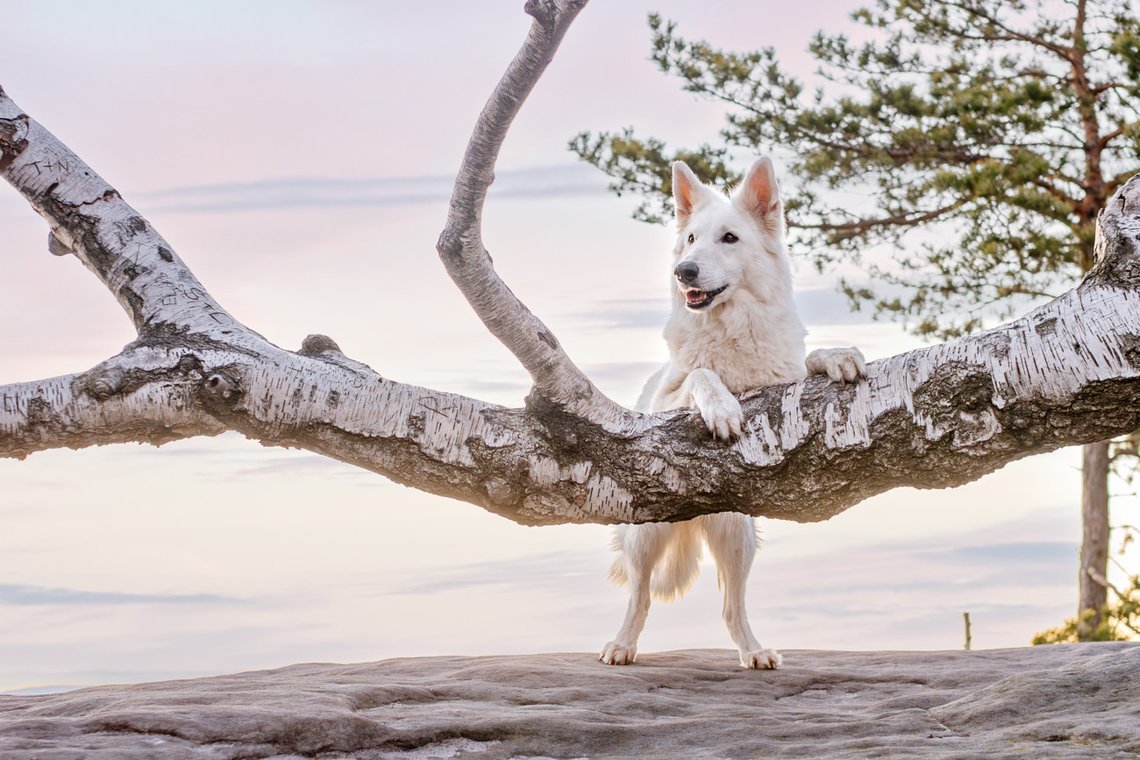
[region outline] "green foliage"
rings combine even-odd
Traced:
[[[1036,633],[1031,640],[1032,645],[1064,643],[1073,643],[1081,641],[1117,641],[1140,640],[1140,576],[1133,576],[1128,587],[1123,590],[1115,590],[1117,597],[1116,602],[1108,605],[1101,611],[1099,624],[1096,624],[1097,613],[1093,610],[1084,610],[1079,617],[1066,619],[1063,625]]]
[[[669,167],[674,160],[682,160],[700,176],[735,183],[741,176],[732,173],[724,161],[728,151],[726,147],[714,148],[705,145],[695,150],[679,150],[667,156],[665,143],[652,138],[642,140],[634,136],[632,129],[627,127],[619,134],[605,134],[594,137],[584,133],[572,139],[570,145],[572,151],[604,171],[616,180],[609,187],[619,196],[626,192],[633,192],[641,195],[641,202],[634,214],[635,218],[652,223],[662,223],[673,218],[671,173],[667,169],[662,177],[659,173],[662,167]]]
[[[1003,317],[1032,300],[1066,289],[1091,263],[1096,214],[1119,185],[1140,168],[1140,24],[1127,1],[883,0],[852,15],[862,41],[819,33],[809,47],[819,64],[820,85],[812,91],[780,67],[773,48],[737,53],[679,37],[675,24],[651,14],[652,60],[686,90],[725,103],[727,113],[719,144],[671,152],[662,140],[636,136],[632,130],[575,136],[569,148],[613,178],[612,190],[641,197],[636,218],[660,223],[671,216],[670,163],[682,158],[706,181],[725,184],[737,179],[727,167],[732,154],[791,153],[790,174],[799,184],[790,191],[787,211],[795,248],[807,253],[820,269],[843,259],[860,263],[863,250],[885,243],[895,252],[892,265],[866,264],[867,282],[841,284],[854,306],[905,321],[916,333],[945,339],[978,328],[986,314]]]

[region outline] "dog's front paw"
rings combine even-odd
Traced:
[[[599,661],[609,665],[626,665],[631,664],[635,661],[637,649],[635,644],[624,644],[612,641],[606,644],[598,657]]]
[[[782,657],[776,650],[770,649],[760,649],[748,652],[744,651],[740,652],[740,660],[743,667],[754,669],[778,669],[782,663]]]
[[[740,404],[736,397],[726,392],[719,397],[708,401],[697,408],[705,425],[715,438],[727,441],[742,436],[743,412]]]
[[[861,352],[856,348],[817,349],[809,354],[805,363],[809,374],[825,374],[833,381],[842,383],[853,382],[862,377],[866,377],[866,367],[865,360]]]

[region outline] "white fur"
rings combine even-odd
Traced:
[[[766,157],[756,161],[731,199],[700,183],[683,162],[673,164],[673,182],[678,231],[672,266],[696,264],[699,274],[687,284],[674,276],[672,310],[664,332],[670,355],[669,363],[651,377],[637,406],[645,412],[694,407],[713,436],[726,441],[741,435],[743,416],[737,395],[757,387],[793,381],[813,372],[840,382],[853,382],[865,373],[863,357],[856,349],[825,349],[804,357],[804,328],[793,303],[789,260],[785,245],[783,211],[771,161]],[[758,543],[754,518],[738,513],[719,513],[683,522],[622,525],[615,530],[612,547],[620,553],[609,573],[614,582],[629,586],[631,593],[625,621],[613,641],[606,644],[598,659],[609,664],[632,664],[652,598],[667,601],[685,594],[698,573],[703,542],[717,564],[719,584],[724,592],[723,618],[745,668],[779,668],[782,659],[776,651],[763,648],[752,633],[745,609],[745,586]],[[698,310],[688,307],[684,291],[710,292],[725,287],[708,305]]]

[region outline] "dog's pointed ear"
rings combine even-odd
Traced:
[[[676,222],[679,228],[684,227],[692,211],[701,204],[704,197],[710,191],[683,161],[673,161],[672,168],[672,190],[675,203]]]
[[[765,156],[756,161],[748,171],[733,198],[736,203],[762,223],[766,222],[773,212],[779,212],[780,196],[773,163],[769,157]]]

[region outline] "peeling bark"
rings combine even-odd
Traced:
[[[584,1],[531,1],[526,8],[535,18],[530,34],[481,115],[460,173],[438,254],[480,317],[530,372],[536,386],[520,410],[392,381],[347,356],[326,336],[310,336],[295,353],[275,346],[231,317],[208,293],[164,239],[107,183],[0,91],[0,172],[49,223],[52,253],[76,255],[116,297],[138,329],[138,339],[117,355],[84,373],[0,387],[0,456],[21,457],[46,449],[134,441],[154,443],[233,430],[269,445],[305,448],[373,471],[415,488],[464,500],[525,524],[674,520],[727,509],[801,521],[824,520],[872,495],[901,485],[941,489],[971,481],[1020,457],[1133,431],[1140,422],[1140,179],[1121,187],[1100,220],[1096,266],[1079,287],[1017,321],[979,335],[870,363],[866,381],[842,387],[817,377],[746,394],[744,435],[731,446],[715,442],[687,411],[641,415],[611,402],[573,365],[550,330],[517,300],[496,274],[481,241],[482,206],[505,131]]]

